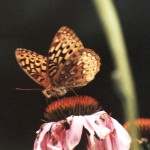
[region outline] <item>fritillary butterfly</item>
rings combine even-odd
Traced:
[[[96,74],[100,69],[100,59],[99,57],[93,50],[85,48],[84,47],[82,43],[73,31],[69,28],[65,26],[59,29],[55,36],[53,40],[50,48],[48,52],[48,57],[43,56],[36,53],[32,51],[26,49],[18,48],[16,51],[16,58],[18,62],[21,67],[29,77],[44,88],[43,93],[47,98],[58,95],[59,96],[65,95],[68,91],[72,89],[77,88],[84,86],[92,80],[93,80]]]

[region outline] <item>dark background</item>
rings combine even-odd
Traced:
[[[122,124],[126,121],[123,118],[123,110],[120,99],[116,92],[111,78],[114,66],[108,45],[100,22],[97,16],[93,4],[88,0],[17,0],[7,0],[3,1],[1,0],[0,3],[0,80],[1,91],[0,104],[0,150],[28,150],[32,149],[35,136],[35,132],[40,126],[42,122],[41,121],[46,104],[45,98],[40,91],[17,91],[13,89],[17,87],[24,88],[38,88],[40,87],[26,75],[17,64],[14,53],[16,48],[27,48],[46,56],[51,42],[54,35],[61,26],[67,25],[74,30],[84,44],[85,47],[93,49],[99,54],[102,60],[101,70],[93,81],[85,87],[82,88],[76,91],[78,95],[88,95],[93,97],[100,101],[102,107]],[[128,53],[136,86],[138,105],[139,105],[140,117],[150,117],[149,108],[150,104],[149,100],[150,94],[149,90],[150,86],[149,70],[150,66],[150,16],[150,1],[132,0],[114,0],[114,3],[118,11],[124,34],[128,51]],[[67,96],[75,95],[72,93],[68,93]]]

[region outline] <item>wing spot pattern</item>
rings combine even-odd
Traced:
[[[69,82],[65,82],[65,85],[69,84],[67,83]]]
[[[82,74],[85,74],[87,72],[84,70],[83,69]]]
[[[66,73],[64,70],[62,71],[61,72],[62,75]]]
[[[73,71],[69,73],[71,74],[69,75],[75,75],[75,72]]]
[[[69,59],[68,61],[66,61],[65,65],[67,65],[67,67],[70,63]]]
[[[95,57],[93,56],[92,55],[91,60],[95,60]]]
[[[92,56],[91,53],[88,53],[87,56],[90,57]]]

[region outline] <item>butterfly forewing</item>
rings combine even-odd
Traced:
[[[16,51],[16,58],[18,62],[21,67],[30,78],[31,78],[37,83],[42,86],[46,88],[50,83],[49,78],[47,75],[47,57],[45,57],[36,53],[26,49],[18,48]]]
[[[70,28],[66,27],[63,27],[59,29],[54,38],[52,42],[51,47],[48,53],[48,74],[51,79],[52,77],[54,81],[57,82],[59,81],[59,76],[61,71],[64,66],[66,61],[77,51],[84,48],[82,43],[76,35]],[[53,68],[55,67],[52,65],[57,65],[57,68]]]

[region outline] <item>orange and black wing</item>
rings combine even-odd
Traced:
[[[32,79],[37,83],[45,88],[50,84],[49,77],[47,75],[47,57],[45,57],[36,53],[26,49],[18,48],[17,50],[16,48],[16,53],[15,53],[17,61],[20,66],[28,76]]]
[[[54,38],[51,45],[50,49],[48,53],[48,64],[47,68],[48,74],[50,78],[53,78],[54,82],[58,83],[60,79],[60,73],[65,65],[65,64],[69,58],[70,57],[76,52],[80,49],[83,49],[84,47],[82,43],[74,32],[74,31],[69,28],[65,26],[60,28],[54,37]]]
[[[93,80],[96,74],[100,69],[100,59],[98,55],[92,50],[85,48],[80,40],[74,32],[74,31],[69,28],[65,26],[61,28],[60,28],[56,34],[52,42],[50,49],[48,53],[48,58],[47,69],[48,73],[47,73],[52,81],[54,82],[57,87],[62,86],[66,88],[69,88],[80,87],[84,86],[92,80]]]

